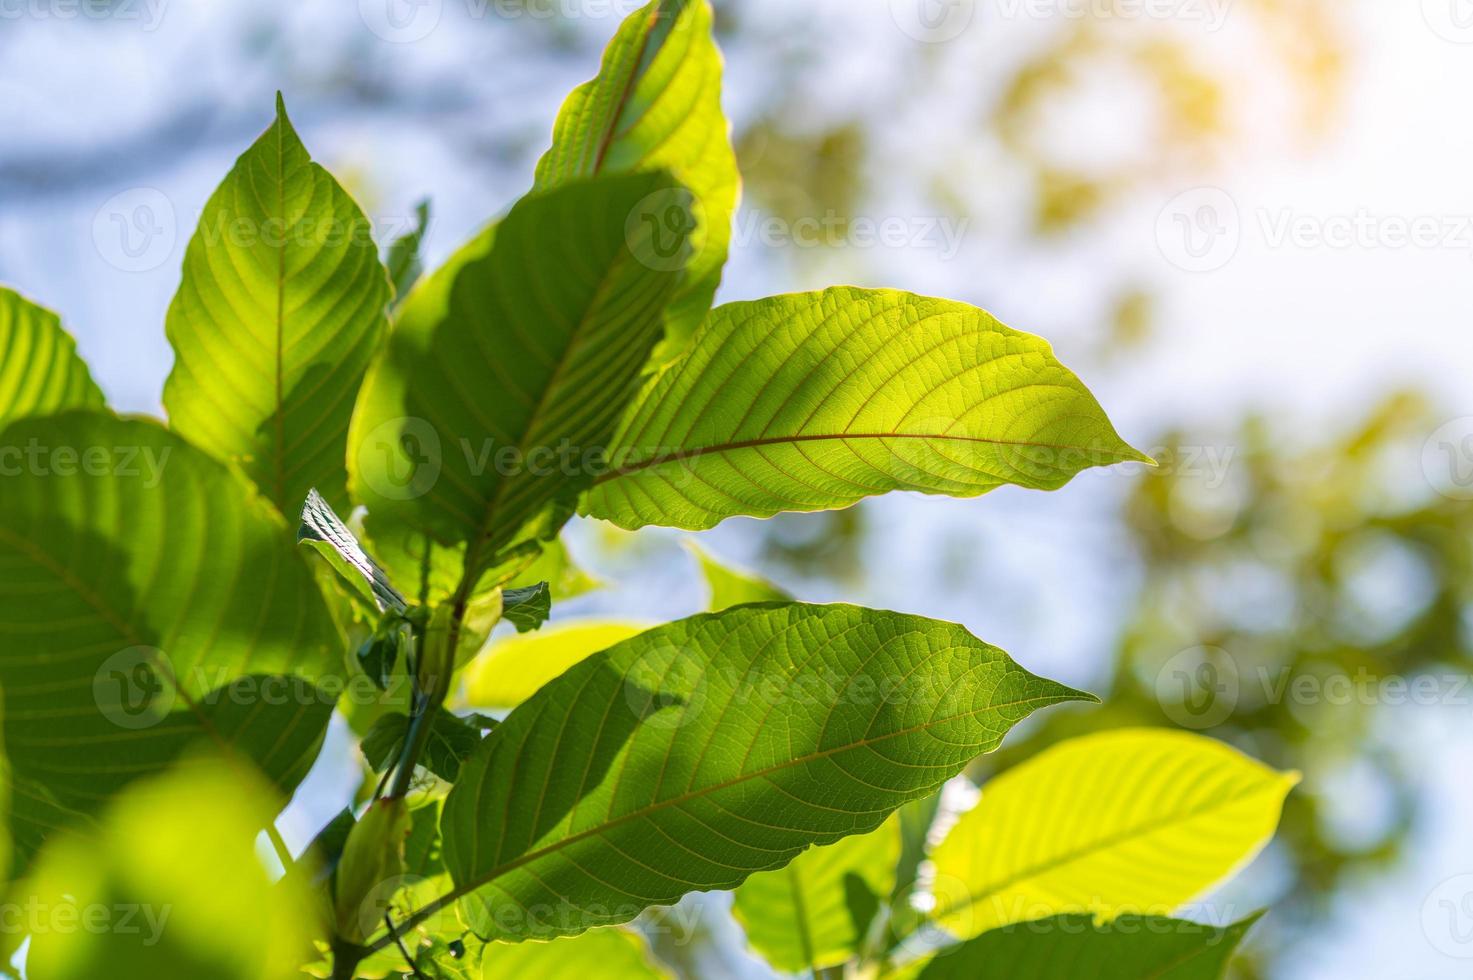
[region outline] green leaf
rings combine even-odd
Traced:
[[[416,206],[416,226],[394,241],[389,248],[386,258],[387,271],[394,290],[393,308],[397,308],[407,296],[423,272],[423,267],[420,251],[430,219],[430,201],[424,198]]]
[[[1066,976],[1072,980],[1221,980],[1234,953],[1258,915],[1224,929],[1168,918],[1124,915],[1110,923],[1098,924],[1088,915],[1068,915],[996,929],[934,959],[919,975],[919,980],[1031,980]]]
[[[548,582],[541,582],[532,586],[504,590],[502,617],[513,624],[519,633],[535,631],[550,617],[551,594]]]
[[[50,828],[91,813],[128,782],[166,766],[190,743],[204,736],[255,757],[284,786],[301,777],[332,710],[332,699],[310,685],[339,669],[341,642],[304,558],[292,544],[283,520],[234,473],[155,423],[83,412],[16,421],[0,434],[0,450],[34,444],[46,450],[18,475],[5,477],[0,522],[0,684],[4,689],[6,741],[17,785],[12,827],[27,857]]]
[[[279,95],[276,121],[240,158],[207,203],[185,257],[182,283],[168,311],[165,328],[176,356],[162,396],[172,427],[202,449],[238,463],[283,514],[294,514],[311,487],[317,487],[330,502],[345,503],[345,438],[355,395],[387,328],[385,311],[391,290],[363,212],[330,174],[312,161],[288,119]]]
[[[1068,740],[989,781],[979,805],[963,816],[935,852],[935,920],[961,939],[1001,926],[1057,914],[1088,912],[1106,919],[1119,911],[1167,915],[1231,875],[1257,853],[1273,835],[1285,797],[1298,780],[1298,773],[1280,774],[1221,743],[1196,735],[1164,729],[1125,729]]]
[[[631,529],[653,524],[700,530],[729,518],[839,508],[897,489],[970,498],[1005,484],[1056,490],[1085,468],[1145,458],[1122,441],[1082,382],[1055,360],[1046,341],[1008,329],[985,312],[965,304],[891,291],[837,287],[818,293],[788,295],[719,307],[706,322],[689,353],[647,384],[616,435],[608,469],[585,499],[581,511]]]
[[[564,980],[575,977],[590,978],[605,977],[623,980],[670,980],[673,974],[656,964],[642,938],[625,929],[609,928],[592,930],[575,938],[564,938],[551,943],[489,944],[483,951],[483,972],[478,975],[479,980]]]
[[[482,738],[480,729],[444,710],[437,709],[419,764],[443,780],[453,783],[458,778],[462,763],[478,746]],[[390,713],[379,718],[361,742],[361,750],[374,771],[382,772],[397,760],[409,727],[409,717],[399,713]]]
[[[697,559],[710,592],[709,611],[716,611],[734,606],[755,602],[784,601],[792,598],[784,590],[756,574],[735,568],[719,561],[703,548],[692,541],[687,541],[686,546]]]
[[[706,0],[663,0],[648,5],[625,20],[605,53],[598,77],[572,92],[556,119],[553,146],[538,164],[536,188],[544,190],[595,175],[664,169],[691,191],[694,206],[684,210],[668,200],[663,218],[694,225],[688,277],[666,315],[668,353],[680,353],[711,306],[727,256],[740,182],[735,153],[721,105],[722,59],[712,37],[712,11]]]
[[[1088,697],[1033,675],[956,625],[843,605],[768,604],[706,614],[650,630],[577,664],[514,711],[465,764],[446,802],[442,828],[446,858],[467,922],[483,939],[545,939],[627,921],[649,906],[671,904],[690,891],[734,888],[754,872],[780,868],[807,847],[874,830],[898,805],[934,790],[977,755],[995,748],[1010,727],[1041,706]],[[526,916],[525,909],[553,910],[553,914]]]
[[[221,759],[197,759],[173,772],[139,782],[104,810],[96,839],[61,838],[43,854],[25,889],[38,906],[86,927],[38,929],[33,933],[26,959],[26,975],[41,980],[155,980],[167,977],[194,980],[255,980],[291,977],[310,951],[311,930],[316,920],[311,892],[303,879],[295,875],[273,883],[258,858],[255,840],[280,803],[269,788],[245,779]]]
[[[368,376],[352,423],[350,465],[354,497],[369,508],[368,534],[375,542],[417,531],[446,546],[466,546],[458,594],[468,596],[484,572],[509,559],[508,546],[552,535],[571,512],[572,499],[594,476],[588,455],[606,446],[660,330],[660,317],[679,279],[680,261],[658,262],[640,210],[649,194],[682,192],[662,173],[584,181],[521,200],[501,223],[482,233],[414,291],[401,310],[387,346]],[[414,554],[412,538],[399,549]]]
[[[748,942],[778,971],[794,973],[837,966],[859,956],[880,896],[888,897],[894,886],[896,864],[900,854],[899,824],[894,816],[873,833],[846,838],[833,844],[804,851],[784,869],[754,874],[735,891],[733,913],[746,931]],[[868,896],[868,915],[856,914],[849,899],[857,891]]]
[[[586,658],[649,629],[648,624],[619,621],[590,620],[561,623],[527,636],[509,636],[492,644],[466,668],[464,682],[466,704],[487,709],[513,708],[525,701],[544,685]]]
[[[77,354],[74,340],[62,327],[59,317],[51,311],[31,302],[13,290],[0,285],[0,349],[6,353],[0,365],[0,428],[13,419],[29,415],[45,415],[72,408],[102,408],[105,404],[104,396],[92,378],[87,366]]]
[[[321,554],[348,584],[380,613],[392,610],[400,613],[407,609],[406,599],[395,589],[384,571],[367,552],[349,528],[341,521],[328,503],[316,490],[311,489],[301,514],[301,522],[297,534],[298,543],[305,544]]]

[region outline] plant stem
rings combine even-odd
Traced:
[[[290,852],[274,822],[266,823],[265,831],[278,859],[282,863],[284,873],[288,871],[293,867],[294,861]]]
[[[387,798],[401,798],[407,794],[414,771],[431,730],[433,716],[439,705],[432,705],[421,696],[415,695],[413,716],[405,742],[404,749],[398,762],[393,782]]]
[[[335,937],[331,944],[333,959],[333,971],[330,980],[353,980],[358,964],[372,952],[368,949]]]

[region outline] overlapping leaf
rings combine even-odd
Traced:
[[[297,535],[298,541],[314,549],[336,570],[343,580],[380,613],[391,610],[402,612],[407,608],[406,601],[389,580],[387,574],[367,552],[350,529],[346,526],[319,493],[314,488],[309,493],[301,514],[301,522]]]
[[[414,555],[414,534],[425,534],[443,546],[466,546],[467,583],[506,558],[506,547],[557,530],[570,511],[571,496],[593,479],[588,454],[605,448],[661,329],[661,316],[679,281],[680,261],[656,261],[652,236],[639,213],[649,195],[682,193],[663,172],[580,181],[522,200],[500,224],[484,232],[415,289],[402,307],[388,344],[366,380],[354,418],[349,462],[355,499],[368,506],[370,539],[401,541],[379,553]]]
[[[467,667],[464,680],[464,701],[470,706],[489,709],[513,708],[522,703],[544,685],[584,659],[646,630],[649,625],[623,621],[589,620],[557,624],[531,635],[506,637],[493,643]]]
[[[891,291],[843,287],[724,306],[712,312],[691,351],[646,385],[616,436],[608,469],[581,506],[584,512],[630,529],[652,524],[704,530],[731,516],[832,509],[896,489],[968,497],[1008,484],[1054,490],[1088,467],[1145,458],[1122,441],[1086,387],[1055,359],[1047,342],[1012,330],[970,305]]]
[[[721,562],[703,548],[693,542],[688,542],[687,547],[697,559],[710,592],[708,609],[713,611],[753,602],[779,601],[791,598],[784,590],[758,575]]]
[[[977,755],[995,748],[1009,728],[1037,708],[1085,696],[1029,673],[959,627],[917,617],[840,605],[765,604],[703,615],[645,632],[577,664],[513,712],[464,765],[441,820],[446,862],[470,925],[487,939],[545,939],[629,920],[646,907],[672,903],[688,891],[735,888],[752,873],[780,868],[807,847],[874,830],[900,804],[930,792]]]
[[[86,365],[77,354],[74,340],[65,332],[56,314],[30,301],[11,289],[0,287],[0,389],[0,428],[13,419],[28,415],[42,415],[72,408],[102,408],[105,402]]]
[[[1174,919],[1128,915],[1100,925],[1087,915],[1070,915],[994,930],[936,958],[919,975],[919,980],[1093,980],[1222,980],[1232,956],[1258,916],[1222,929]]]
[[[185,256],[182,282],[168,313],[165,330],[177,356],[162,397],[173,427],[197,446],[238,463],[284,515],[294,515],[313,486],[338,506],[346,502],[344,460],[348,425],[360,382],[385,333],[390,287],[365,215],[332,176],[309,158],[278,97],[277,120],[240,159],[208,202]]]
[[[36,444],[47,451],[18,475],[4,477],[0,520],[0,678],[5,704],[5,735],[15,778],[13,825],[22,855],[27,857],[54,825],[83,819],[126,783],[162,767],[202,737],[252,756],[283,786],[302,778],[333,707],[310,683],[337,668],[340,642],[308,569],[293,547],[282,519],[229,469],[154,423],[83,412],[13,422],[0,436],[0,447]]]
[[[1277,824],[1283,802],[1299,776],[1278,773],[1221,743],[1200,736],[1162,729],[1130,729],[1087,736],[1062,743],[988,782],[980,804],[961,818],[934,854],[937,921],[962,939],[1003,925],[1060,914],[1085,912],[1106,917],[1119,910],[1167,915],[1233,873],[1267,843]]]
[[[748,941],[772,967],[789,974],[838,966],[858,956],[877,912],[895,886],[895,871],[901,848],[898,819],[893,817],[874,832],[805,851],[783,869],[754,874],[735,891],[733,913],[745,929]]]
[[[581,177],[665,169],[691,191],[694,204],[688,213],[673,200],[664,200],[656,216],[663,224],[692,224],[692,255],[686,280],[666,315],[669,352],[682,350],[710,308],[726,261],[740,182],[728,125],[721,108],[722,59],[712,37],[712,11],[706,0],[657,0],[628,17],[608,47],[598,77],[572,92],[556,120],[553,145],[537,166],[537,190],[545,190]]]

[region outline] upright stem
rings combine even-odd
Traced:
[[[335,937],[331,945],[333,960],[333,971],[330,980],[355,980],[356,967],[370,954],[368,949]]]

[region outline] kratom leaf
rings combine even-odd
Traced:
[[[604,977],[622,980],[670,980],[673,974],[656,964],[643,938],[625,929],[608,928],[592,930],[577,937],[560,939],[552,943],[490,944],[483,951],[483,972],[477,975],[478,980],[560,980]]]
[[[765,517],[786,511],[813,511],[847,506],[869,496],[900,489],[970,498],[1008,483],[1035,489],[1058,489],[1084,468],[1146,458],[1123,443],[1086,387],[1054,358],[1046,341],[1008,329],[985,312],[965,304],[892,291],[837,287],[818,293],[788,295],[720,307],[709,316],[690,352],[648,383],[620,427],[607,470],[582,504],[582,511],[629,529],[654,524],[699,530],[736,515]]]
[[[791,598],[786,592],[774,584],[752,573],[732,567],[717,560],[706,550],[693,542],[687,541],[686,546],[697,559],[710,592],[709,610],[714,611],[752,602],[783,601]]]
[[[325,558],[349,585],[372,604],[379,613],[391,610],[401,612],[407,609],[406,600],[394,587],[383,570],[367,552],[351,531],[338,517],[327,502],[316,490],[311,489],[301,514],[301,523],[297,532],[297,541],[311,547]]]
[[[1258,916],[1223,929],[1175,919],[1124,915],[1110,923],[1098,924],[1088,915],[1068,915],[996,929],[939,956],[919,973],[919,980],[1045,980],[1067,977],[1072,980],[1221,980],[1236,949]]]
[[[41,856],[26,891],[42,909],[75,911],[86,928],[44,928],[33,933],[26,960],[26,974],[39,980],[158,980],[163,977],[196,980],[255,980],[293,976],[312,937],[310,930],[317,919],[310,887],[300,875],[272,882],[257,855],[256,838],[282,802],[268,787],[243,780],[220,760],[212,757],[136,784],[103,811],[99,833],[92,841],[62,837]]]
[[[1164,729],[1127,729],[1077,738],[1059,744],[989,781],[978,806],[964,815],[935,852],[935,920],[961,939],[1001,926],[1057,914],[1086,912],[1105,918],[1122,911],[1167,915],[1235,872],[1267,843],[1277,824],[1284,799],[1299,775],[1278,773],[1223,744],[1201,736]]]
[[[51,311],[31,302],[13,290],[0,285],[0,351],[5,352],[0,362],[0,428],[13,419],[29,415],[45,415],[72,408],[102,408],[105,404],[104,396],[92,378],[87,366],[77,354],[74,340],[62,327],[59,317]]]
[[[503,591],[503,606],[502,617],[513,624],[519,633],[535,631],[550,617],[551,595],[548,583],[542,582],[535,585]]]
[[[0,686],[4,687],[6,743],[18,785],[13,825],[28,854],[56,821],[92,813],[124,784],[166,766],[189,743],[206,736],[259,759],[283,786],[300,777],[333,707],[309,682],[339,669],[341,643],[315,583],[281,518],[232,471],[155,423],[84,412],[15,421],[0,434],[0,446],[49,446],[45,464],[6,478],[0,517]],[[77,453],[82,461],[63,464],[63,449]]]
[[[650,625],[621,621],[592,620],[561,623],[527,636],[510,636],[493,643],[467,667],[464,675],[465,703],[472,706],[491,709],[513,708],[522,703],[544,685],[587,657],[645,631]]]
[[[749,944],[774,968],[788,974],[837,966],[859,956],[880,897],[888,898],[894,886],[896,864],[900,854],[899,824],[894,816],[873,833],[846,838],[833,844],[804,851],[784,869],[754,874],[734,892],[733,914],[745,930]],[[869,916],[856,915],[850,897],[858,890],[868,895]]]
[[[711,306],[727,256],[740,182],[735,153],[721,105],[722,58],[712,38],[712,11],[706,0],[660,0],[627,17],[608,47],[598,77],[573,91],[558,115],[552,147],[538,164],[536,188],[543,191],[581,177],[664,169],[692,192],[693,206],[687,209],[670,198],[656,213],[662,222],[694,225],[687,278],[666,314],[667,340],[662,349],[673,355],[683,349]]]
[[[445,781],[453,783],[458,777],[463,760],[471,754],[481,741],[481,730],[448,712],[437,708],[429,736],[418,763]],[[361,750],[374,771],[381,772],[397,760],[409,727],[409,717],[398,713],[390,713],[379,718],[361,742]]]
[[[398,238],[390,245],[386,258],[387,271],[394,290],[393,306],[397,308],[407,296],[423,272],[423,267],[420,251],[430,218],[430,201],[424,198],[416,206],[416,226]]]
[[[185,256],[182,283],[168,311],[165,329],[176,356],[162,396],[172,427],[202,449],[237,462],[284,515],[293,515],[312,486],[335,504],[346,504],[344,459],[348,424],[361,380],[384,335],[390,288],[364,213],[327,171],[313,163],[288,119],[279,95],[276,122],[243,154],[206,205]]]
[[[1041,706],[1088,697],[1029,673],[956,625],[843,605],[766,604],[706,614],[650,630],[580,662],[516,709],[463,766],[441,821],[445,855],[467,923],[484,939],[548,939],[627,921],[649,906],[670,904],[691,891],[735,888],[752,873],[780,868],[805,848],[872,831],[903,802],[930,792],[979,754],[995,748],[1010,727]],[[553,909],[557,915],[521,915],[517,909]]]
[[[578,182],[519,202],[502,222],[484,232],[414,290],[399,314],[388,345],[369,373],[354,416],[349,463],[354,497],[369,508],[369,537],[404,541],[393,550],[414,554],[413,531],[426,533],[441,545],[466,545],[460,588],[466,595],[486,571],[507,559],[507,546],[551,535],[569,515],[573,495],[591,481],[594,468],[585,455],[605,447],[660,330],[660,317],[679,279],[680,263],[657,263],[640,209],[651,193],[681,194],[666,175],[655,173]]]

